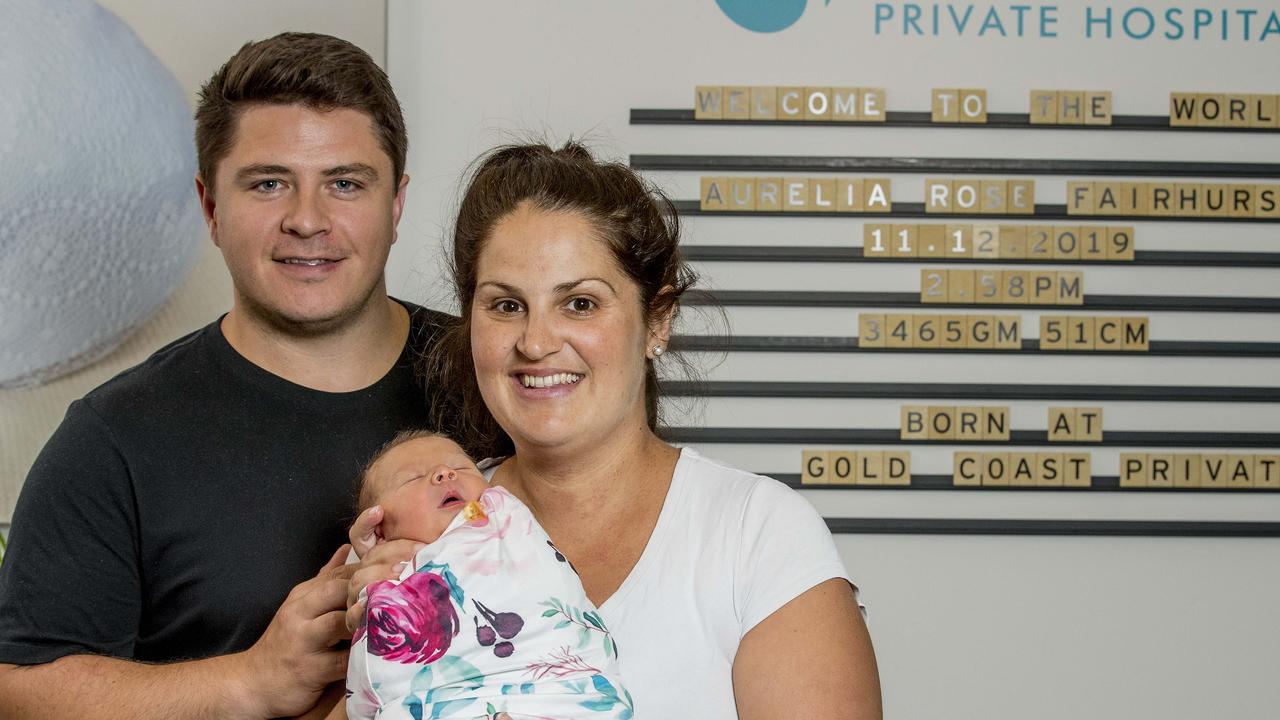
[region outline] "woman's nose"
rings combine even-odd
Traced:
[[[559,345],[553,324],[550,320],[539,313],[530,312],[524,326],[523,331],[517,341],[516,348],[523,356],[531,360],[538,360],[557,351]]]

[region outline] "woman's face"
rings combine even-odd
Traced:
[[[627,437],[625,432],[647,432],[644,396],[645,360],[656,338],[645,321],[639,288],[615,263],[611,251],[582,216],[572,212],[544,212],[523,204],[496,224],[478,259],[476,289],[471,312],[471,343],[478,384],[487,408],[520,448],[591,449],[608,440]]]

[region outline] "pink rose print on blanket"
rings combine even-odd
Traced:
[[[367,646],[370,653],[390,661],[421,664],[431,663],[444,655],[459,631],[459,620],[450,596],[450,589],[445,579],[435,573],[420,571],[412,574],[397,585],[389,580],[369,586],[365,625],[355,634],[355,641],[367,634]]]

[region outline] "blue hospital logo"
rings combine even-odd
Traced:
[[[717,4],[728,17],[742,27],[755,32],[766,33],[781,31],[793,25],[803,15],[808,0],[716,0]],[[830,0],[824,0],[824,5],[829,4]]]

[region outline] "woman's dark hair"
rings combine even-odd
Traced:
[[[646,320],[653,323],[677,312],[681,297],[698,279],[680,255],[678,215],[669,199],[625,164],[597,161],[584,146],[572,140],[556,151],[544,144],[511,145],[495,149],[474,162],[457,216],[448,266],[460,311],[460,322],[446,331],[427,358],[427,378],[446,396],[434,403],[436,427],[449,428],[473,457],[494,457],[513,453],[512,442],[483,404],[473,367],[470,344],[472,303],[477,283],[477,261],[495,226],[523,203],[539,211],[574,213],[587,220],[610,250],[619,267],[637,284]],[[646,361],[645,388],[646,415],[650,429],[657,428],[660,381],[652,361]],[[663,362],[680,360],[667,355]]]

